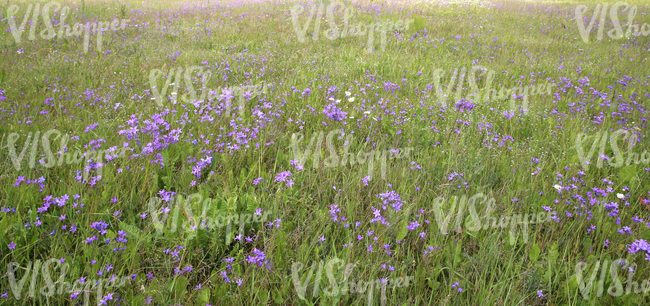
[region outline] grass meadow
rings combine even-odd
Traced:
[[[616,29],[609,14],[593,15],[597,7],[616,5],[616,1],[518,1],[496,0],[455,4],[411,0],[346,2],[316,2],[272,1],[76,1],[58,0],[49,17],[26,15],[29,5],[40,4],[41,13],[48,2],[0,0],[0,271],[0,305],[628,305],[650,305],[650,97],[650,35],[607,36]],[[355,25],[379,21],[398,25],[390,29],[336,38],[346,18]],[[75,32],[74,23],[127,21],[99,35],[93,27]],[[626,1],[636,7],[635,23],[650,23],[650,6],[640,0]],[[618,6],[618,17],[625,33],[631,7]],[[59,35],[64,6],[71,35]],[[582,20],[574,18],[581,4],[588,8]],[[41,32],[51,19],[56,35]],[[594,15],[590,34],[581,33],[580,24],[586,27]]]

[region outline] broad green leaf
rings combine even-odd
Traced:
[[[205,305],[209,303],[210,299],[211,292],[207,289],[202,289],[204,290],[199,290],[199,292],[196,299],[196,305]]]
[[[460,261],[461,256],[460,256],[462,248],[462,243],[458,242],[457,241],[454,256],[454,267],[456,267],[458,262]]]
[[[624,167],[619,171],[618,175],[621,182],[625,182],[632,181],[636,180],[636,168],[633,164],[628,166]]]
[[[119,222],[119,228],[127,233],[127,236],[135,237],[137,241],[141,241],[148,242],[151,240],[151,236],[147,235],[144,235],[142,231],[138,228],[124,222]]]
[[[275,303],[279,305],[281,304],[283,300],[281,292],[276,288],[274,288],[273,294]]]
[[[532,247],[531,251],[529,253],[529,257],[531,261],[536,262],[537,262],[540,253],[540,249],[538,244],[534,244]]]
[[[104,202],[104,203],[108,202],[110,198],[110,193],[109,195],[108,189],[105,189],[102,193],[102,202]]]
[[[187,290],[187,282],[188,282],[185,276],[179,276],[175,281],[174,287],[174,291],[176,299],[178,299],[184,297]]]
[[[556,261],[559,256],[558,247],[557,243],[555,243],[551,245],[549,249],[548,258],[549,262],[556,262]]]
[[[407,220],[406,219],[402,221],[399,226],[399,231],[396,238],[397,241],[402,240],[407,236],[408,232],[407,224]]]

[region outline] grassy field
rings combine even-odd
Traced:
[[[241,1],[62,1],[49,8],[49,17],[26,15],[29,5],[40,3],[41,14],[47,2],[1,1],[0,44],[0,270],[0,305],[650,305],[650,160],[648,119],[650,115],[650,35],[610,38],[607,31],[616,30],[608,12],[601,27],[595,6],[617,1],[481,1],[487,5],[402,1],[343,2],[328,12],[329,2]],[[331,34],[345,27],[344,18],[353,26],[378,21],[403,26],[360,36],[337,37]],[[120,24],[99,34],[91,26],[85,39],[83,24],[115,20]],[[635,22],[650,24],[649,6],[638,0]],[[66,6],[71,35],[59,35],[61,13]],[[619,6],[618,18],[625,33],[629,9]],[[578,27],[595,20],[586,43]],[[581,23],[575,18],[578,5],[588,6]],[[55,31],[42,32],[51,20]]]

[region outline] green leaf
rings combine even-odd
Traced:
[[[107,202],[110,198],[110,193],[109,195],[108,189],[105,189],[102,193],[102,200],[103,202]]]
[[[12,222],[12,215],[8,214],[6,214],[0,223],[0,229],[5,229],[2,231],[2,235],[6,237],[6,233],[11,229],[10,223]]]
[[[147,235],[143,235],[142,231],[138,228],[124,222],[121,222],[118,224],[120,229],[127,233],[127,236],[131,236],[136,238],[136,241],[141,241],[148,242],[151,240],[151,236]]]
[[[273,297],[274,295],[274,300],[277,305],[279,305],[281,304],[283,300],[282,295],[278,289],[276,288],[274,288]]]
[[[185,292],[187,291],[186,286],[187,288],[187,282],[188,282],[185,276],[179,276],[175,281],[174,287],[174,291],[176,299],[180,298],[184,296],[185,296]]]
[[[397,241],[402,240],[405,238],[408,233],[407,222],[407,220],[402,220],[402,221],[399,226],[399,231],[396,238]]]
[[[270,291],[256,290],[256,293],[259,294],[261,301],[259,305],[266,305],[269,299]],[[254,288],[259,289],[259,287],[256,287]]]
[[[247,169],[244,168],[240,173],[240,184],[245,185],[246,179],[248,175],[248,173]]]
[[[211,294],[210,290],[204,289],[206,290],[200,290],[197,296],[197,297],[196,301],[197,305],[205,305],[209,303]]]
[[[572,292],[573,291],[574,291],[579,288],[578,287],[577,277],[578,276],[574,275],[568,280],[568,285]]]
[[[531,261],[536,262],[537,262],[540,253],[540,249],[538,244],[534,244],[531,251],[529,253],[529,257]]]
[[[549,247],[548,260],[553,263],[556,262],[556,261],[559,256],[558,247],[557,243],[555,243]]]
[[[460,255],[462,248],[462,243],[458,242],[456,245],[454,256],[454,267],[456,267],[458,262],[460,261]]]
[[[421,31],[427,26],[427,22],[426,21],[423,17],[419,16],[413,16],[414,22],[412,26],[410,26],[408,31],[412,33],[413,32],[417,32]]]
[[[583,248],[583,253],[585,254],[589,254],[591,252],[590,249],[593,248],[592,241],[590,239],[586,239],[582,242]]]
[[[623,182],[632,181],[636,179],[636,168],[633,164],[628,166],[624,167],[618,173],[620,181]]]

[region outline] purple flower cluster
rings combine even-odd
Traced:
[[[393,190],[378,195],[382,200],[383,204],[382,208],[386,211],[386,205],[391,205],[394,210],[398,212],[400,211],[403,204],[400,198],[399,194],[398,194]]]
[[[323,113],[332,120],[339,121],[345,120],[347,117],[348,113],[337,107],[338,102],[334,102],[329,104],[325,106]]]
[[[455,103],[455,106],[461,113],[466,111],[468,112],[472,110],[472,109],[476,107],[477,106],[469,101],[468,101],[463,98],[461,98],[461,100],[457,103]]]
[[[336,215],[341,211],[338,205],[331,205],[329,211],[332,216],[332,220],[335,222],[339,222],[339,216]]]
[[[291,187],[294,183],[292,179],[287,180],[288,177],[292,175],[292,173],[288,171],[285,171],[278,173],[274,180],[277,182],[286,182],[286,185]]]
[[[255,264],[259,266],[260,267],[270,262],[266,257],[265,253],[260,250],[259,251],[256,247],[252,252],[253,256],[249,255],[246,259],[247,262]],[[270,263],[266,268],[270,270],[271,268]]]
[[[638,239],[640,240],[635,240],[635,242],[629,245],[628,246],[628,252],[633,255],[637,253],[636,252],[640,251],[644,251],[646,254],[646,260],[650,261],[650,243],[643,239]]]

